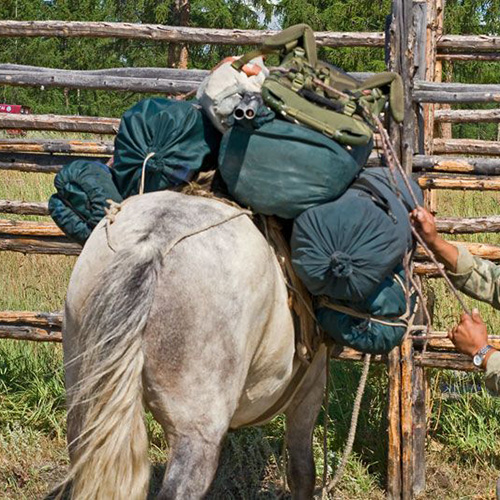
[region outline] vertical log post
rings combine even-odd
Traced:
[[[400,349],[397,347],[390,352],[388,359],[389,391],[388,414],[388,455],[387,478],[387,498],[390,500],[400,500],[401,496],[401,441],[400,412],[401,377],[400,362]]]
[[[388,377],[389,381],[388,410],[388,455],[387,478],[387,499],[392,500],[400,500],[402,484],[401,471],[401,405],[400,401],[401,387],[400,349],[396,347],[390,353],[388,359]],[[389,71],[399,71],[400,63],[398,52],[400,48],[400,33],[397,27],[397,17],[399,13],[397,7],[398,2],[393,0],[391,17],[386,28],[386,61]],[[391,139],[398,153],[401,149],[401,132],[399,126],[391,120],[389,124]]]
[[[444,21],[444,9],[446,0],[436,0],[436,11],[434,24],[435,34],[437,41],[443,35]],[[437,135],[443,138],[452,138],[452,124],[450,123],[443,122],[438,124],[437,129],[438,134]],[[435,62],[434,81],[439,82],[443,82],[443,60],[438,58]],[[439,105],[435,105],[435,109],[449,109],[452,107],[448,104],[443,104]],[[448,80],[450,77],[451,71],[448,71]]]
[[[408,467],[412,469],[411,480],[411,497],[425,490],[425,455],[427,414],[426,409],[426,381],[424,367],[414,365],[413,345],[405,346],[408,357],[403,360],[403,370],[411,370],[411,376],[405,379],[410,387],[404,386],[405,394],[404,403],[408,405],[407,411],[411,413],[411,442],[404,441],[408,446],[404,460],[408,460]],[[436,0],[426,0],[414,3],[415,50],[415,70],[414,79],[434,81],[437,43],[436,32],[433,28],[433,23],[437,10]],[[434,128],[434,107],[430,105],[418,106],[417,115],[422,117],[419,121],[419,153],[432,155]],[[435,198],[436,190],[425,190],[425,205],[432,210]],[[421,322],[424,317],[423,311],[417,311],[417,322]],[[420,307],[426,307],[423,303]]]
[[[401,127],[391,125],[391,134],[399,153],[401,162],[407,173],[411,173],[414,150],[417,142],[415,111],[412,101],[413,80],[415,73],[425,71],[425,60],[426,32],[420,28],[426,25],[426,6],[422,1],[402,0],[392,0],[392,21],[390,29],[390,48],[389,61],[390,69],[399,73],[403,79],[405,118]],[[389,427],[388,494],[389,499],[412,499],[414,470],[413,457],[413,379],[414,365],[412,339],[406,339],[401,347],[401,354],[395,349],[391,355],[389,366],[390,387],[389,406]],[[400,402],[400,421],[399,434],[396,429],[394,403],[398,398]],[[400,393],[396,394],[398,380],[400,380]],[[396,466],[400,462],[399,472]],[[398,438],[401,442],[398,448]],[[398,453],[401,459],[398,463]],[[398,484],[398,474],[401,479]]]

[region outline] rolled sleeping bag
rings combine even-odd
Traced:
[[[66,165],[55,176],[54,183],[57,193],[51,196],[48,206],[50,215],[59,228],[71,239],[83,245],[90,235],[93,229],[105,215],[105,209],[109,204],[107,200],[111,199],[116,202],[121,202],[122,198],[114,184],[110,169],[104,164],[95,161],[77,160]]]
[[[338,198],[347,188],[359,173],[372,149],[373,143],[353,148],[346,148],[322,134],[306,127],[275,118],[256,129],[237,124],[224,134],[219,153],[219,170],[230,194],[241,204],[265,215],[274,215],[288,219],[295,218],[307,209]],[[356,151],[355,157],[350,153]]]
[[[401,261],[406,252],[412,248],[413,243],[408,213],[414,205],[401,177],[397,174],[396,182],[402,198],[397,196],[391,184],[391,174],[387,167],[365,169],[354,183],[339,199],[308,210],[295,220],[291,239],[292,261],[295,270],[310,292],[315,295],[325,295],[336,300],[355,302],[366,300]],[[414,181],[410,181],[420,204],[423,200],[420,189]]]
[[[145,192],[157,191],[174,187],[191,181],[197,172],[203,169],[216,166],[220,135],[196,103],[162,98],[150,98],[139,102],[123,114],[115,141],[113,173],[115,183],[123,198],[139,193],[143,165],[145,162]]]
[[[411,315],[415,306],[415,295],[410,295],[410,304],[407,304],[405,290],[406,286],[405,275],[402,266],[398,266],[392,275],[386,278],[379,286],[373,294],[364,301],[356,304],[355,311],[363,315],[369,315],[373,318],[363,318],[325,306],[324,302],[320,302],[320,307],[316,309],[316,317],[320,325],[327,334],[335,343],[356,349],[360,352],[378,354],[388,353],[396,346],[401,344],[406,331],[406,325],[401,317]],[[336,305],[351,307],[350,304],[340,302]]]

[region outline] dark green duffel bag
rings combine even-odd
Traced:
[[[123,114],[115,142],[113,174],[116,185],[124,198],[139,193],[143,164],[145,163],[145,181],[144,192],[156,191],[171,188],[191,181],[197,172],[208,166],[215,166],[216,162],[220,134],[194,103],[161,98],[150,98],[139,102]]]
[[[98,162],[85,160],[76,160],[63,167],[53,180],[58,194],[52,195],[49,201],[49,213],[57,225],[68,237],[81,244],[85,243],[94,228],[104,216],[109,199],[119,203],[123,200],[113,182],[109,167]]]
[[[372,149],[372,141],[367,145],[346,148],[318,132],[306,127],[278,119],[274,119],[258,128],[238,124],[225,133],[221,143],[219,157],[219,169],[231,195],[240,203],[259,213],[293,219],[307,209],[335,199],[343,193],[358,174],[366,161]],[[357,162],[348,150],[356,154]]]

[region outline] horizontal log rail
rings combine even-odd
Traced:
[[[63,237],[66,235],[52,222],[39,222],[19,220],[0,219],[0,237],[3,235],[31,236],[52,237]]]
[[[8,214],[25,215],[29,215],[44,216],[49,215],[47,202],[31,202],[8,200],[0,200],[0,213]]]
[[[48,173],[46,174],[56,173],[63,168],[63,166],[74,160],[83,160],[105,162],[109,159],[109,155],[105,157],[101,156],[92,156],[77,154],[68,155],[62,154],[49,154],[4,152],[0,153],[0,170],[5,170],[40,173]]]
[[[17,252],[25,254],[35,254],[58,255],[75,256],[80,254],[82,248],[79,244],[71,242],[68,238],[64,237],[59,238],[55,237],[36,237],[38,236],[24,237],[4,234],[0,234],[0,251],[6,251]]]
[[[32,326],[40,326],[61,327],[63,316],[62,312],[43,312],[21,311],[0,311],[0,323],[5,324],[28,324]]]
[[[425,174],[417,177],[417,182],[422,189],[437,189],[460,190],[498,191],[500,190],[500,178],[475,177],[453,176],[447,176],[435,174]]]
[[[118,38],[162,41],[180,43],[213,44],[242,45],[254,45],[262,43],[265,37],[275,34],[278,31],[266,30],[218,29],[169,26],[153,24],[141,24],[110,22],[77,22],[55,21],[0,21],[0,37],[67,37]],[[315,37],[318,44],[322,46],[335,47],[383,47],[385,39],[384,32],[316,32]]]
[[[436,224],[439,232],[449,234],[466,234],[489,233],[500,232],[500,216],[490,216],[486,217],[465,218],[455,217],[442,217],[436,218]],[[21,236],[64,237],[65,235],[57,226],[55,223],[49,221],[45,222],[4,219],[0,219],[0,234]],[[42,203],[38,215],[46,215],[47,205]],[[0,213],[2,206],[2,200],[0,200]]]
[[[448,369],[463,371],[479,371],[473,364],[470,357],[456,352],[437,352],[428,351],[424,352],[415,352],[415,363],[420,366]],[[336,359],[350,361],[363,361],[363,354],[353,349],[340,347],[333,350],[332,357]],[[387,363],[387,355],[372,355],[372,361],[378,363]]]
[[[434,117],[435,121],[443,123],[458,123],[481,122],[500,122],[500,109],[469,110],[461,109],[454,110],[448,109],[439,109],[434,111]]]
[[[493,102],[500,102],[500,84],[474,84],[452,83],[439,83],[417,80],[414,84],[414,89],[412,97],[415,102],[426,103],[470,103]]]
[[[471,139],[434,139],[433,143],[434,153],[437,154],[456,154],[479,155],[500,155],[500,142],[496,141],[490,141]]]
[[[74,140],[52,139],[0,139],[0,153],[71,153],[87,155],[112,155],[114,151],[114,143],[110,141]]]
[[[500,175],[500,158],[470,158],[460,157],[415,155],[412,163],[414,172],[428,172],[449,173],[466,174],[489,175]]]
[[[498,245],[477,243],[461,242],[451,242],[456,243],[468,249],[472,255],[480,257],[488,260],[495,261],[500,261],[500,246]],[[427,255],[419,245],[415,253],[415,258],[427,260]]]
[[[0,338],[5,338],[19,340],[43,341],[62,342],[61,328],[62,324],[62,313],[31,312],[23,311],[0,311]]]
[[[195,28],[147,24],[141,24],[110,22],[27,21],[0,21],[0,37],[69,37],[116,38],[137,39],[184,43],[220,44],[235,45],[251,45],[260,44],[265,36],[273,35],[277,31],[267,30],[250,30]],[[385,37],[384,32],[315,32],[317,44],[324,46],[337,47],[384,47]],[[500,50],[500,37],[481,35],[442,35],[437,42],[438,49],[445,51],[454,50],[462,53]]]
[[[25,130],[45,130],[69,132],[80,132],[100,134],[116,134],[120,123],[120,119],[114,118],[107,118],[80,116],[52,115],[53,114],[41,115],[29,115],[2,113],[0,115],[0,129],[13,129],[13,128]]]
[[[186,80],[194,82],[201,82],[210,72],[209,70],[166,68],[160,67],[116,67],[114,68],[107,68],[95,70],[74,70],[79,74],[81,74],[104,77],[108,76],[125,77],[129,77],[145,79],[151,79]],[[38,66],[4,63],[0,65],[0,71],[8,73],[23,72],[53,74],[63,74],[67,73],[68,69],[63,69],[43,67]]]
[[[200,81],[180,80],[161,78],[156,79],[150,78],[125,77],[117,76],[104,76],[88,74],[84,71],[70,70],[59,70],[52,72],[2,71],[0,75],[0,84],[5,85],[25,87],[59,88],[122,91],[149,93],[165,93],[170,95],[185,94],[197,89]]]
[[[15,340],[43,341],[62,342],[62,335],[60,331],[52,328],[34,327],[26,325],[4,325],[0,322],[0,338]]]
[[[437,46],[440,51],[448,51],[452,50],[463,53],[471,53],[500,50],[500,36],[478,35],[441,35],[437,42]]]
[[[442,350],[453,351],[454,347],[453,343],[447,337],[447,332],[445,331],[438,332],[434,331],[431,331],[429,336],[424,338],[421,340],[416,337],[413,339],[415,344],[422,344],[426,343],[428,349],[437,350]],[[488,338],[488,343],[496,349],[500,349],[500,335],[489,335]]]
[[[438,60],[455,61],[500,61],[500,53],[494,52],[489,52],[479,53],[474,53],[467,54],[455,53],[441,53],[436,55]]]
[[[59,342],[62,340],[61,329],[63,316],[61,312],[54,312],[2,311],[0,315],[0,338],[10,338],[22,340],[47,341]],[[469,357],[453,351],[453,347],[450,341],[443,338],[443,332],[431,332],[425,353],[417,351],[416,356],[417,364],[469,371],[475,370]],[[339,346],[334,346],[332,354],[334,358],[342,360],[361,361],[363,354],[350,348]],[[387,362],[387,355],[375,355],[371,358],[376,362]],[[500,340],[495,337],[489,339],[492,345],[500,347]],[[446,349],[446,352],[437,352],[428,349]],[[439,333],[439,338],[433,338],[434,333]],[[417,338],[415,343],[422,343]]]
[[[500,216],[488,216],[484,217],[465,218],[457,217],[442,217],[436,218],[436,225],[439,232],[451,234],[464,234],[491,233],[500,232]]]
[[[0,84],[25,87],[60,88],[125,91],[148,93],[165,93],[171,95],[184,94],[197,89],[202,79],[209,71],[191,70],[180,70],[172,69],[166,70],[158,68],[158,75],[154,75],[155,68],[145,68],[147,73],[140,68],[114,68],[94,71],[80,70],[65,70],[52,68],[32,67],[9,65],[0,65]],[[354,77],[363,80],[373,73],[349,73]]]

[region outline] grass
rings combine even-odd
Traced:
[[[65,447],[65,418],[61,347],[57,345],[0,340],[0,499],[23,499],[42,498],[63,475],[68,462]],[[493,482],[500,473],[500,399],[493,398],[481,390],[481,377],[447,371],[429,371],[430,405],[427,462],[427,489],[422,498],[465,499],[493,498]],[[266,499],[283,498],[283,462],[282,453],[285,419],[278,417],[265,427],[229,433],[221,456],[219,470],[208,497],[214,499]],[[367,389],[364,397],[356,441],[337,497],[343,499],[383,499],[387,449],[386,417],[387,391],[387,374],[384,366],[372,366]],[[75,260],[71,257],[30,255],[2,252],[0,256],[0,310],[61,310],[69,277]],[[332,384],[329,407],[328,468],[332,474],[338,464],[347,437],[354,396],[361,370],[358,364],[335,361],[331,364]],[[45,201],[53,191],[51,175],[0,172],[0,198]],[[498,213],[499,194],[440,192],[438,206],[443,214],[468,216]],[[150,457],[154,465],[152,491],[158,490],[168,449],[159,427],[148,415],[148,425],[151,444]],[[460,309],[439,280],[431,280],[438,298],[435,313],[436,327],[445,329],[457,321]],[[469,305],[478,306],[491,331],[499,331],[500,315],[490,307],[470,300]],[[314,437],[318,477],[323,467],[322,442],[322,426],[317,426]],[[460,239],[500,244],[500,235],[478,235]]]

